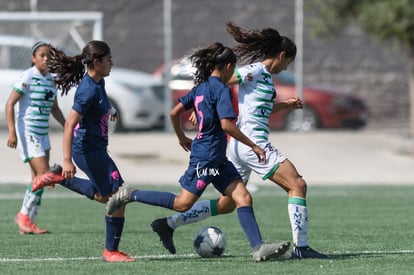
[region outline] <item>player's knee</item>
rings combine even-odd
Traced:
[[[237,207],[251,206],[252,204],[252,198],[250,194],[251,193],[246,192],[246,193],[236,196],[233,198]]]
[[[307,186],[306,182],[302,177],[298,177],[295,182],[295,186],[294,187],[298,193],[303,194],[301,195],[306,196]]]

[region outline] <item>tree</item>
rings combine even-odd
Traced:
[[[309,0],[306,7],[317,15],[313,17],[312,21],[316,34],[327,37],[331,37],[338,33],[344,28],[350,24],[355,22],[367,33],[374,36],[380,40],[394,41],[399,44],[408,55],[407,63],[409,83],[410,107],[410,128],[412,140],[412,144],[411,153],[414,153],[414,6],[412,0]]]

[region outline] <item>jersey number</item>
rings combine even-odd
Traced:
[[[195,107],[195,109],[200,119],[200,121],[198,123],[199,133],[197,135],[197,139],[201,139],[202,137],[202,131],[201,133],[203,123],[203,119],[204,117],[202,112],[198,107],[200,103],[204,100],[204,96],[196,96],[194,103]]]

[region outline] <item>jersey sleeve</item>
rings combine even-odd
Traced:
[[[195,87],[194,87],[184,96],[178,99],[178,101],[182,103],[184,106],[186,110],[188,110],[194,108],[195,91]]]
[[[91,89],[89,89],[83,85],[79,85],[77,90],[75,94],[73,107],[71,108],[81,115],[84,116],[87,111],[88,111],[90,107],[96,100],[96,91]]]
[[[220,120],[225,118],[234,119],[236,118],[236,114],[233,107],[231,96],[231,92],[229,88],[229,87],[226,86],[221,89],[223,90],[218,93],[217,108],[217,113]]]
[[[19,79],[13,86],[13,90],[22,95],[26,94],[30,87],[31,70],[27,70],[21,75]]]

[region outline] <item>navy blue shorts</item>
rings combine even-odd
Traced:
[[[112,159],[109,155],[107,151],[96,151],[94,152],[90,152],[85,154],[73,153],[73,159],[77,166],[87,175],[89,179],[96,188],[98,192],[101,196],[106,196],[116,191],[124,182],[121,176],[117,167]]]
[[[217,162],[209,162],[198,160],[190,160],[189,168],[187,169],[185,173],[180,179],[180,183],[182,187],[186,190],[199,197],[201,196],[208,184],[212,183],[217,190],[224,195],[225,189],[229,186],[232,181],[239,179],[241,180],[241,177],[232,163],[226,159],[225,161],[219,163]]]

